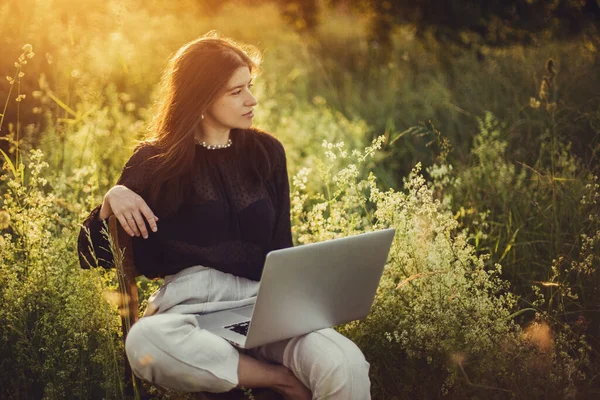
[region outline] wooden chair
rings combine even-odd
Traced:
[[[109,218],[109,234],[115,247],[113,250],[115,266],[117,271],[118,283],[121,301],[120,309],[124,342],[132,325],[139,320],[139,301],[136,277],[140,275],[136,270],[133,255],[131,238],[124,230],[116,217],[112,214]],[[138,393],[142,392],[141,380],[133,374],[126,352],[124,355],[125,367],[124,373],[125,391],[126,396],[134,396],[136,387]],[[226,393],[197,393],[196,398],[202,400],[240,400],[248,398],[242,390],[237,389]],[[280,400],[283,398],[277,393],[268,389],[252,389],[255,400]]]

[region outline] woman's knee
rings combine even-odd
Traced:
[[[153,332],[157,332],[152,328],[153,322],[152,317],[146,317],[141,319],[133,325],[128,333],[125,343],[125,350],[131,367],[136,376],[149,381],[154,381],[153,372],[153,367],[159,360],[159,354],[160,350],[148,336],[151,336]]]
[[[359,347],[352,341],[331,328],[328,328],[313,332],[307,335],[308,345],[314,348],[312,351],[318,354],[327,355],[326,360],[329,369],[334,370],[342,369],[358,365],[363,366],[370,366]],[[325,361],[325,357],[321,357],[321,360]]]
[[[200,328],[193,316],[161,314],[142,318],[132,326],[126,340],[125,347],[132,371],[140,378],[170,389],[192,392],[222,392],[229,391],[237,385],[237,367],[239,355],[235,349],[224,340]],[[217,360],[223,362],[215,364]]]
[[[366,360],[362,352],[357,345],[347,338],[334,331],[338,338],[327,337],[331,341],[329,354],[330,356],[325,363],[325,374],[329,376],[329,379],[337,380],[341,384],[349,384],[350,381],[355,382],[358,380],[368,380],[368,374],[370,366]]]
[[[306,374],[316,398],[332,396],[331,398],[362,399],[370,398],[369,364],[366,360],[361,350],[349,339],[332,329],[324,329],[300,337],[288,354],[293,356],[296,368],[300,369],[302,374]]]

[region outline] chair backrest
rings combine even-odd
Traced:
[[[138,319],[139,307],[138,292],[135,278],[140,274],[136,270],[133,255],[132,242],[131,238],[124,230],[116,217],[112,214],[109,218],[109,232],[114,246],[113,251],[115,267],[117,271],[118,282],[120,297],[120,310],[122,322],[123,336],[125,339],[131,327]]]
[[[117,272],[119,295],[119,305],[122,323],[123,341],[125,342],[129,331],[134,323],[138,321],[139,306],[138,291],[135,278],[140,274],[136,271],[133,255],[132,242],[131,238],[124,230],[116,217],[111,215],[108,222],[109,228],[109,233],[112,243],[111,249],[114,257],[114,265]],[[126,353],[124,354],[125,362],[124,374],[125,394],[129,396],[134,395],[135,391],[141,389],[141,383],[133,373]]]

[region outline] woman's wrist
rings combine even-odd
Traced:
[[[109,203],[106,195],[105,194],[104,200],[99,213],[99,218],[100,220],[104,220],[108,218],[112,215],[112,210]]]

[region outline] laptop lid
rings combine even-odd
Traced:
[[[362,318],[369,314],[394,236],[394,228],[372,232],[268,252],[247,338],[243,348],[251,348]]]

